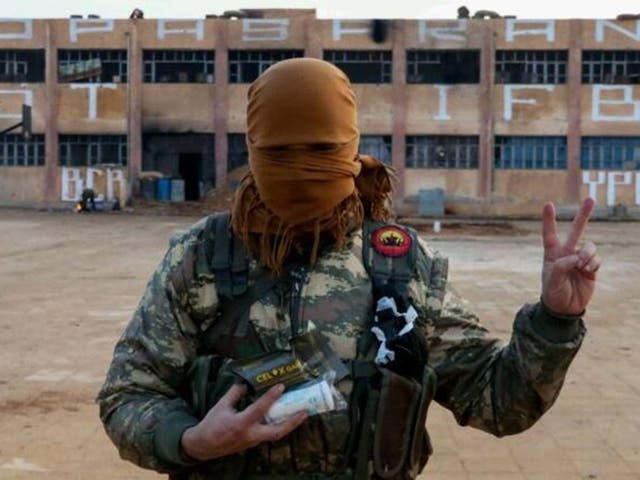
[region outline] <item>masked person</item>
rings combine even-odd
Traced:
[[[427,407],[432,398],[453,413],[457,421],[503,437],[529,428],[553,403],[586,332],[581,317],[592,296],[600,262],[592,243],[577,248],[594,203],[585,200],[563,245],[556,235],[553,204],[546,205],[543,214],[544,255],[541,299],[518,310],[509,342],[491,336],[447,283],[447,263],[410,229],[387,222],[391,182],[388,170],[377,160],[357,153],[359,139],[355,97],[347,77],[330,63],[306,58],[278,62],[257,79],[249,90],[247,139],[250,169],[237,190],[231,215],[207,217],[176,238],[153,276],[133,317],[118,344],[98,401],[104,427],[124,458],[144,467],[188,479],[262,478],[354,479],[373,478],[416,478],[432,450],[424,426]],[[248,398],[247,387],[230,379],[225,369],[230,359],[290,350],[293,340],[313,331],[339,357],[350,373],[335,384],[348,403],[347,408],[309,416],[305,410],[278,424],[265,424],[264,417],[283,392],[279,383],[260,396]],[[374,339],[372,321],[379,321]]]

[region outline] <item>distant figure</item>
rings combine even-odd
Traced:
[[[494,11],[486,10],[479,10],[473,15],[473,19],[494,19],[501,18],[501,15]]]
[[[89,211],[95,211],[95,194],[94,190],[89,188],[85,188],[82,192],[81,197],[81,201],[77,204],[76,209],[78,212]]]
[[[144,18],[144,14],[143,11],[137,8],[133,10],[129,18],[135,20]]]
[[[458,19],[469,19],[470,15],[470,13],[469,9],[465,6],[462,6],[458,8]]]

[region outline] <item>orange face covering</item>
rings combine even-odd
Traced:
[[[233,210],[233,228],[259,256],[262,263],[273,270],[279,271],[295,243],[311,241],[311,262],[315,261],[320,235],[328,235],[339,247],[343,245],[349,229],[361,225],[364,214],[383,221],[388,214],[386,207],[391,190],[390,173],[378,160],[357,153],[359,137],[354,93],[346,75],[329,63],[317,59],[304,58],[283,61],[272,66],[252,84],[249,90],[247,117],[247,138],[250,172],[244,177],[236,194]]]

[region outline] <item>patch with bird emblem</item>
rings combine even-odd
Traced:
[[[377,229],[372,233],[372,243],[375,250],[382,255],[389,257],[399,257],[407,254],[411,250],[412,240],[410,234],[400,227],[396,226],[385,226]]]

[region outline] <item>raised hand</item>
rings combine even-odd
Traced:
[[[556,313],[569,316],[582,314],[592,297],[595,287],[596,274],[601,264],[601,260],[596,254],[596,246],[590,242],[585,243],[582,247],[578,246],[594,207],[594,200],[588,197],[583,203],[570,228],[567,239],[564,244],[559,241],[556,230],[555,209],[553,203],[549,202],[544,206],[542,232],[544,251],[544,258],[542,272],[542,298],[545,305]]]
[[[239,412],[234,408],[240,400],[246,393],[246,387],[239,385],[234,385],[209,411],[203,420],[195,426],[185,430],[181,440],[184,451],[194,459],[204,461],[241,452],[266,441],[275,441],[287,435],[305,421],[308,415],[304,413],[300,413],[281,423],[273,425],[264,425],[262,421],[270,407],[282,394],[285,386],[277,385],[273,387],[243,411]]]

